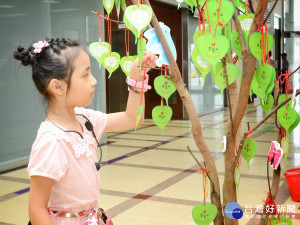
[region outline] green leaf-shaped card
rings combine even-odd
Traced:
[[[129,77],[130,73],[131,66],[132,66],[136,58],[136,56],[124,56],[123,58],[122,56],[120,63],[122,71],[124,72],[127,77]]]
[[[281,94],[278,99],[278,105],[285,101],[287,99],[291,97],[291,94],[289,94],[286,96],[285,94]],[[289,101],[289,102],[285,104],[285,105],[280,108],[282,108],[286,107],[286,104],[289,109],[291,106],[292,101]],[[294,100],[294,108],[296,104],[296,97]]]
[[[104,53],[101,57],[101,61],[103,66],[107,69],[110,75],[109,74],[109,78],[110,78],[113,72],[119,67],[120,61],[120,55],[116,52],[107,52],[109,53]]]
[[[221,58],[225,56],[229,49],[230,45],[229,41],[228,40],[225,36],[221,35],[216,35],[215,38],[212,34],[209,34],[202,36],[199,38],[197,47],[200,54],[203,59],[204,59],[214,67],[218,63]]]
[[[263,64],[258,65],[255,71],[255,74],[254,74],[256,77],[259,85],[261,89],[265,92],[268,86],[271,81],[272,75],[272,67],[268,64]]]
[[[137,42],[137,53],[140,64],[140,68],[142,63],[142,62],[146,49],[146,42],[145,38],[139,38]]]
[[[286,164],[289,150],[289,140],[287,136],[283,137],[282,136],[281,143],[281,148],[283,151],[283,153],[285,157],[285,162]]]
[[[201,225],[208,225],[214,220],[218,213],[218,209],[217,209],[216,205],[212,204],[200,204],[196,206],[195,206],[192,211],[192,216],[196,224]]]
[[[205,30],[203,35],[203,30],[198,30],[198,27],[197,27],[195,32],[194,35],[193,40],[195,45],[197,46],[198,42],[198,39],[202,36],[206,34],[210,34],[210,32],[209,28],[207,24],[205,24],[206,29]]]
[[[152,9],[148,5],[142,4],[138,4],[140,5],[132,5],[127,7],[125,11],[125,14],[128,20],[138,31],[138,37],[144,28],[148,26],[152,18]]]
[[[256,140],[251,139],[248,137],[246,137],[241,153],[244,158],[247,161],[248,167],[249,170],[249,164],[251,160],[254,156],[256,153],[257,149],[257,145],[255,141]]]
[[[251,88],[252,90],[257,96],[264,101],[265,97],[265,93],[260,87],[258,83],[257,78],[255,75],[256,74],[254,74],[251,84]]]
[[[239,15],[238,17],[237,17],[241,24],[242,30],[245,31],[248,35],[249,33],[253,19],[255,14],[250,13],[246,15],[246,14]]]
[[[234,29],[231,33],[231,46],[234,52],[240,57],[242,53],[241,44],[239,37],[239,35],[237,31],[235,30]],[[248,43],[248,36],[246,32],[244,31],[243,30],[243,35],[245,43],[246,47]]]
[[[300,120],[300,116],[297,112],[297,116],[295,121],[292,126],[291,125],[288,131],[288,133],[290,136],[292,132],[299,124]]]
[[[271,225],[293,225],[292,220],[290,218],[286,218],[282,217],[283,218],[277,218],[279,219],[272,220]]]
[[[238,166],[235,168],[234,179],[237,190],[239,189],[240,179],[240,174],[241,174],[240,170],[240,166]]]
[[[211,26],[214,28],[215,28],[219,21],[223,26],[219,25],[217,29],[220,30],[221,30],[224,25],[228,23],[232,17],[234,12],[234,8],[232,3],[230,1],[224,0],[221,1],[221,4],[218,3],[220,2],[215,0],[211,0],[207,2],[207,3],[208,17],[207,14],[205,12],[205,18],[209,17]],[[219,4],[220,6],[219,16],[218,14]]]
[[[281,107],[277,112],[278,121],[287,132],[291,126],[296,122],[298,115],[298,114],[295,109],[291,108]]]
[[[137,29],[129,22],[125,14],[123,20],[123,21],[128,29],[135,35],[135,42],[136,44],[139,37],[139,33]],[[148,28],[146,27],[142,30],[144,31]]]
[[[153,108],[152,113],[152,118],[155,124],[162,130],[162,134],[164,135],[164,130],[166,126],[169,122],[171,119],[173,112],[171,108],[172,107],[166,106],[161,106],[161,105]]]
[[[249,42],[249,46],[251,54],[257,59],[259,63],[261,63],[262,49],[262,42],[261,44],[262,37],[260,32],[254,32],[250,37]],[[269,47],[264,54],[266,55],[272,48],[274,40],[272,35],[268,34],[268,47]]]
[[[274,99],[272,95],[270,94],[268,94],[266,100],[263,102],[260,98],[260,103],[263,110],[266,114],[268,114],[272,108],[274,104]]]
[[[89,51],[92,56],[97,60],[99,64],[99,68],[101,68],[101,58],[102,54],[109,52],[109,43],[105,42],[94,42],[89,45]]]
[[[267,95],[272,93],[275,85],[276,73],[275,69],[273,68],[275,67],[271,67],[272,73],[271,81],[270,82],[265,92],[266,94]]]
[[[171,79],[167,78],[166,77],[162,75],[155,78],[154,83],[154,87],[156,91],[161,97],[165,98],[167,104],[168,106],[168,100],[171,95],[176,91],[176,89],[175,85]]]
[[[197,71],[198,69],[203,76],[204,83],[205,83],[206,75],[210,72],[211,68],[211,65],[203,59],[199,53],[197,48],[194,48],[192,55],[192,59],[194,64],[196,68]]]
[[[221,93],[223,93],[223,91],[226,87],[226,75],[224,72],[224,67],[223,63],[219,62],[221,63],[217,63],[216,68],[216,72],[212,72],[212,78],[215,84],[221,89]],[[239,71],[238,67],[233,64],[227,63],[226,66],[226,68],[228,76],[228,85],[232,84],[237,78],[239,75]]]
[[[112,10],[114,6],[114,0],[103,0],[103,5],[105,9],[106,10],[108,15],[109,15]]]

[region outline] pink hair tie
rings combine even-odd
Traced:
[[[44,47],[48,47],[50,45],[45,41],[40,41],[38,42],[33,44],[34,52],[35,53],[40,53]]]

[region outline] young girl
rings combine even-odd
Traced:
[[[85,224],[89,213],[94,209],[99,207],[98,203],[100,188],[100,176],[94,164],[98,161],[96,152],[97,142],[104,132],[111,132],[135,127],[137,111],[140,101],[140,93],[150,88],[147,84],[148,79],[144,80],[144,69],[140,70],[138,59],[132,66],[129,79],[127,79],[129,94],[126,111],[117,113],[106,114],[81,107],[91,105],[97,82],[91,72],[90,60],[88,55],[78,42],[64,39],[47,39],[31,45],[28,49],[20,47],[14,52],[15,59],[20,60],[24,66],[32,65],[32,77],[38,90],[44,97],[48,104],[48,112],[45,119],[40,125],[36,139],[33,145],[28,166],[28,170],[31,180],[29,199],[29,216],[33,225],[48,225],[52,224],[77,225]],[[146,72],[151,68],[155,67],[156,56],[152,53],[146,51],[142,64],[142,68],[146,68]],[[105,224],[113,224],[108,217]]]

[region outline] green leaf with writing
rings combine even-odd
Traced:
[[[137,127],[142,117],[143,113],[143,108],[144,108],[142,104],[141,103],[138,107],[138,109],[136,119],[136,127]]]
[[[240,57],[242,53],[241,44],[238,32],[235,30],[234,29],[231,33],[231,39],[230,37],[231,42],[231,46],[234,52]],[[248,36],[246,32],[244,31],[243,30],[243,35],[245,43],[246,47],[248,43]]]
[[[213,204],[200,204],[196,206],[195,206],[192,211],[192,216],[196,224],[201,225],[208,225],[214,220],[218,213],[218,211],[217,207]]]
[[[285,218],[283,217],[278,219],[272,220],[271,225],[291,225],[293,224],[291,219],[289,218]]]
[[[132,66],[136,58],[136,56],[124,56],[123,58],[122,56],[120,63],[122,71],[124,72],[127,77],[129,77],[130,73],[131,66]]]
[[[103,66],[106,68],[110,75],[109,74],[109,78],[110,78],[113,72],[119,67],[120,61],[120,55],[116,52],[107,52],[109,53],[104,53],[101,57],[101,61]]]
[[[274,104],[274,99],[272,95],[270,94],[268,94],[265,101],[262,101],[260,98],[260,103],[263,110],[266,114],[268,114],[272,108]]]
[[[254,74],[256,77],[259,85],[261,89],[265,92],[268,86],[271,81],[272,75],[272,68],[269,64],[265,64],[261,65],[262,64],[258,65],[255,71],[255,74]]]
[[[198,30],[198,27],[196,28],[196,32],[194,34],[193,40],[196,47],[198,43],[198,39],[202,36],[206,34],[210,34],[210,31],[207,24],[205,24],[206,29],[205,29],[204,33],[203,30]]]
[[[255,141],[256,140],[251,139],[248,137],[246,137],[241,153],[244,158],[247,161],[248,167],[249,170],[249,164],[251,160],[254,156],[256,153],[257,149],[257,145]]]
[[[224,57],[229,50],[230,44],[228,40],[225,36],[221,35],[216,35],[215,38],[212,34],[209,34],[202,36],[199,38],[197,47],[200,54],[203,59],[204,59],[214,67],[219,61],[222,57]]]
[[[278,105],[285,101],[287,99],[291,97],[291,94],[290,94],[286,96],[285,94],[281,94],[278,99]],[[283,106],[280,108],[286,108],[286,104],[289,109],[291,107],[291,103],[293,102],[290,101]],[[296,97],[294,100],[294,108],[296,104]]]
[[[125,14],[123,20],[123,21],[128,29],[135,35],[135,42],[136,44],[139,37],[139,33],[137,29],[129,22]],[[144,31],[148,28],[146,27],[142,30]]]
[[[298,114],[295,109],[291,108],[289,108],[281,107],[277,112],[277,117],[279,122],[283,128],[287,131],[288,131],[291,126],[296,122],[298,115]]]
[[[171,108],[172,107],[166,106],[161,106],[161,105],[153,108],[152,113],[152,118],[155,124],[162,130],[162,134],[164,135],[164,130],[166,126],[169,122],[171,119],[173,112]]]
[[[120,0],[122,10],[125,11],[127,7],[126,2],[126,0]]]
[[[223,91],[226,87],[226,75],[224,72],[224,67],[223,63],[219,62],[221,63],[217,63],[215,72],[212,72],[212,78],[215,84],[221,89],[221,93],[223,93]],[[228,76],[228,85],[232,84],[237,78],[239,75],[239,71],[238,67],[233,64],[227,63],[226,66],[226,68]]]
[[[137,53],[140,64],[140,68],[141,67],[143,58],[146,50],[146,42],[145,38],[139,38],[137,44]]]
[[[299,124],[300,120],[300,116],[297,112],[297,117],[295,122],[294,122],[292,126],[291,125],[288,131],[288,133],[290,136],[292,132]]]
[[[246,32],[248,35],[249,33],[253,19],[255,14],[250,13],[246,15],[246,14],[239,15],[238,17],[237,17],[241,24],[242,30]]]
[[[138,36],[140,36],[141,31],[146,27],[148,26],[152,18],[152,8],[147,5],[143,4],[138,4],[140,5],[132,5],[127,7],[125,11],[125,15],[129,22],[136,28],[138,32]]]
[[[259,85],[256,77],[254,73],[254,75],[251,83],[251,88],[254,93],[261,99],[264,101],[265,97],[265,92],[261,89]]]
[[[266,92],[266,96],[268,94],[271,94],[273,91],[275,84],[276,75],[276,71],[275,71],[274,67],[271,67],[272,73],[271,81],[270,82],[265,92]]]
[[[99,65],[99,70],[101,67],[101,58],[102,54],[109,52],[109,47],[110,49],[109,45],[110,47],[109,43],[105,42],[94,42],[89,45],[89,51],[92,56],[98,61]]]
[[[154,87],[156,91],[161,97],[165,98],[167,104],[168,106],[168,100],[171,95],[176,91],[176,89],[175,85],[171,79],[167,78],[164,76],[159,76],[155,78],[154,83]]]
[[[216,28],[216,27],[219,21],[219,23],[217,29],[220,30],[222,29],[224,25],[228,23],[232,17],[234,12],[234,8],[232,3],[231,2],[226,0],[219,1],[213,0],[209,0],[211,1],[207,2],[207,6],[208,16],[206,12],[205,14],[205,18],[208,19],[207,17],[209,17],[211,27]],[[220,10],[218,15],[218,10],[220,6]]]
[[[285,164],[287,163],[287,159],[289,150],[289,140],[287,136],[283,137],[282,136],[281,143],[281,148],[283,151],[283,153],[285,157]]]
[[[240,166],[238,166],[235,168],[234,179],[237,190],[239,189],[240,179],[240,174],[241,174],[240,170]]]
[[[203,75],[203,79],[204,81],[203,86],[205,83],[206,75],[210,72],[211,68],[211,65],[203,59],[199,53],[197,48],[194,48],[192,55],[192,59],[194,63],[195,67],[197,71],[198,73],[198,71]]]
[[[114,6],[114,0],[103,0],[103,6],[107,12],[108,16],[112,10]]]
[[[260,64],[262,60],[262,58],[261,60],[262,52],[262,46],[261,39],[262,41],[261,33],[259,32],[254,32],[250,37],[249,42],[249,46],[251,54],[257,59]],[[272,48],[274,40],[272,35],[268,34],[268,46],[269,48],[264,53],[265,55],[269,53],[269,52]]]

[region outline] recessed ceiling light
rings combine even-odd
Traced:
[[[0,8],[14,8],[16,6],[12,5],[0,5]]]

